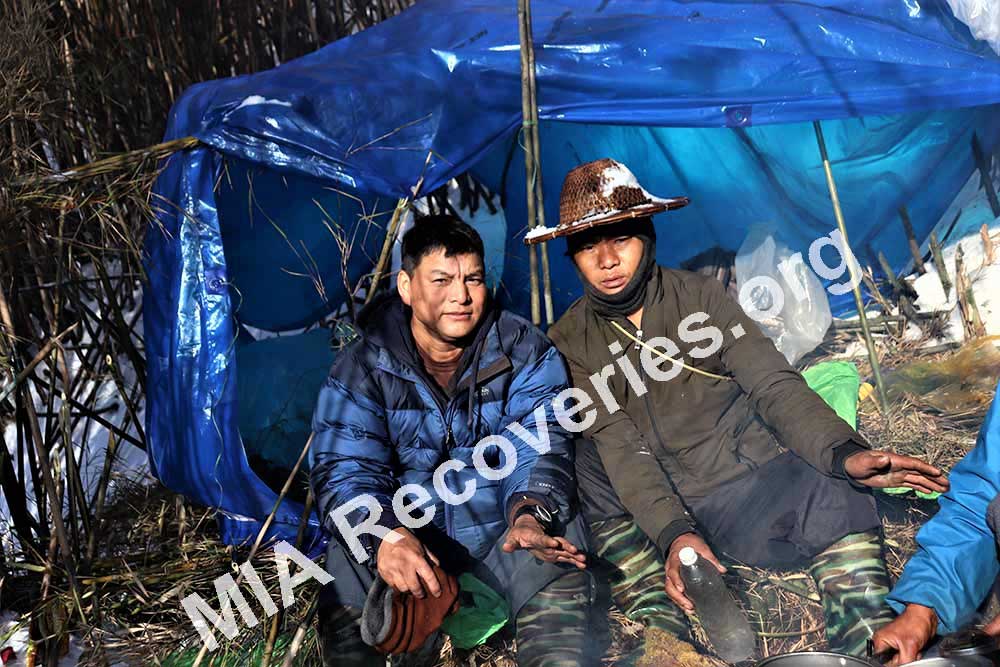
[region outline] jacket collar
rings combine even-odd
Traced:
[[[359,326],[368,342],[378,349],[377,368],[411,382],[425,382],[425,373],[411,333],[408,310],[394,292],[390,297],[376,300],[359,318]],[[482,326],[488,327],[479,331],[470,345],[465,351],[459,367],[459,379],[455,386],[455,394],[473,384],[473,360],[476,346],[482,345],[475,382],[478,386],[513,368],[513,363],[504,350],[500,320],[503,314],[486,312]]]

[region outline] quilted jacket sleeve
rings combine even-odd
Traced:
[[[511,508],[526,494],[557,512],[562,520],[570,515],[570,503],[575,494],[572,436],[557,422],[553,405],[555,397],[570,384],[564,360],[554,346],[538,331],[531,328],[519,344],[522,367],[517,370],[509,390],[503,421],[501,425],[503,435],[514,445],[517,453],[517,463],[512,473],[500,482],[505,516],[510,516]]]
[[[385,424],[385,412],[368,368],[353,347],[339,357],[319,394],[313,420],[313,440],[310,450],[311,482],[322,524],[332,535],[339,535],[331,516],[332,510],[367,495],[382,509],[378,524],[390,530],[401,526],[392,509],[392,497],[398,487],[394,471],[395,453],[388,440]],[[361,506],[348,514],[347,519],[351,526],[358,526],[369,514],[368,510]],[[371,536],[362,536],[361,540],[370,558],[378,545]]]

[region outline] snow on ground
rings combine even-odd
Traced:
[[[83,484],[89,498],[94,496],[103,469],[110,431],[95,420],[80,419],[71,437]],[[137,427],[129,418],[126,403],[120,395],[112,375],[107,371],[96,381],[88,380],[75,392],[77,396],[89,396],[92,391],[96,391],[94,409],[104,419],[120,427],[138,439]],[[108,492],[113,493],[116,480],[150,480],[147,458],[145,452],[120,439]],[[18,546],[13,536],[8,507],[4,498],[0,493],[0,541],[7,554],[17,554]],[[131,391],[138,382],[135,371],[125,354],[114,360],[127,391]],[[4,442],[15,461],[19,460],[17,453],[18,441],[16,424],[4,424]],[[28,384],[39,418],[40,430],[45,433],[47,406],[34,389],[34,384]],[[83,362],[73,350],[67,349],[66,359],[71,377],[76,377]],[[51,451],[52,464],[57,471],[63,468],[65,461],[61,441]],[[141,290],[137,287],[134,293],[134,307],[124,314],[126,321],[131,321],[141,306]],[[27,503],[30,513],[37,519],[37,505],[29,482]],[[144,419],[144,398],[139,391],[135,396],[139,421]],[[91,301],[86,304],[100,318],[103,314],[98,303]],[[85,347],[92,342],[82,326],[80,342]],[[59,414],[61,401],[56,397],[53,406],[53,414]],[[120,267],[112,266],[106,268],[113,279]],[[26,459],[21,479],[30,479]],[[100,330],[103,325],[101,321],[91,322],[91,329]],[[141,338],[141,317],[135,329]],[[24,444],[30,447],[30,440]]]
[[[966,274],[970,280],[977,305],[988,335],[1000,335],[1000,218],[994,216],[981,183],[980,173],[975,171],[936,226],[935,231],[942,246],[942,256],[946,274],[953,285],[946,297],[934,260],[924,265],[927,271],[924,275],[914,274],[907,278],[918,293],[917,308],[924,312],[945,310],[950,312],[947,338],[939,342],[964,341],[963,326],[957,303],[955,259],[960,246],[962,250]],[[984,224],[995,247],[993,263],[987,262],[985,245],[980,230]],[[920,248],[925,252],[929,250],[929,239]]]
[[[0,614],[0,650],[11,647],[14,651],[14,655],[8,664],[17,665],[25,664],[29,642],[29,632],[26,620],[19,617],[13,612],[3,610]],[[73,667],[78,664],[84,650],[75,636],[70,636],[67,654],[58,661],[58,667]]]
[[[906,280],[913,286],[919,296],[915,304],[919,312],[948,312],[948,326],[944,337],[928,341],[925,345],[931,347],[947,343],[962,343],[966,339],[957,300],[955,263],[958,247],[962,248],[965,271],[971,283],[975,300],[988,336],[1000,336],[1000,217],[993,216],[978,169],[973,174],[940,219],[934,229],[942,248],[942,259],[952,286],[946,296],[933,258],[925,262],[926,273],[922,275],[913,270],[912,260]],[[850,358],[868,355],[866,347],[860,339],[851,342],[838,357]],[[993,263],[987,262],[985,245],[980,230],[985,225],[995,248]],[[909,323],[904,338],[917,341],[923,334],[915,323]],[[929,235],[920,248],[925,257],[930,256]],[[870,319],[882,315],[879,309],[865,311]],[[997,182],[1000,171],[994,168],[993,181]],[[857,320],[855,315],[841,321]]]

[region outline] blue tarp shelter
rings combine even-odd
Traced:
[[[345,297],[342,275],[355,281],[373,266],[392,206],[419,183],[422,195],[468,170],[505,199],[509,237],[501,296],[514,310],[527,311],[527,255],[519,240],[525,217],[523,156],[515,143],[521,121],[518,27],[514,0],[423,0],[397,17],[270,71],[194,85],[178,100],[170,114],[166,140],[195,135],[204,145],[170,157],[154,188],[158,217],[146,238],[145,338],[148,361],[147,429],[152,468],[165,484],[223,512],[223,537],[236,542],[254,534],[276,496],[250,469],[240,436],[236,357],[242,324],[276,331],[301,327],[340,306]],[[969,147],[973,133],[992,152],[1000,127],[993,119],[1000,99],[1000,59],[953,17],[944,0],[534,0],[533,10],[547,220],[557,220],[558,188],[566,171],[581,162],[609,155],[630,165],[650,192],[690,196],[691,206],[660,218],[659,261],[671,265],[715,245],[736,250],[751,223],[770,222],[796,251],[835,227],[811,122],[822,119],[853,247],[881,249],[898,270],[910,259],[896,209],[907,204],[918,236],[925,236],[975,168]],[[555,308],[560,313],[580,292],[558,241],[550,244]],[[271,533],[293,538],[303,507],[285,501]],[[337,237],[353,244],[345,263]]]

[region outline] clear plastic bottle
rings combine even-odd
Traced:
[[[753,659],[756,651],[756,638],[745,616],[713,564],[701,558],[693,548],[685,547],[679,552],[680,572],[685,588],[684,593],[693,601],[700,622],[718,656],[727,662],[732,663]]]

